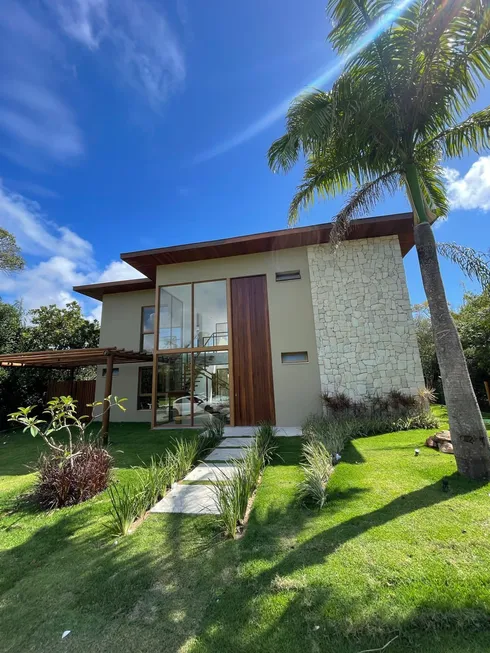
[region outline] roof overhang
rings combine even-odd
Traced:
[[[155,288],[155,282],[147,278],[140,278],[136,279],[92,284],[76,286],[73,287],[73,290],[80,293],[97,300],[102,301],[104,294],[120,293],[127,292],[147,290],[151,290]]]
[[[70,368],[82,366],[106,364],[108,357],[112,357],[114,364],[118,364],[142,362],[152,362],[153,355],[146,352],[139,352],[111,347],[105,348],[95,348],[60,350],[51,350],[32,352],[24,352],[12,354],[0,354],[0,367],[34,367],[57,368]]]
[[[267,252],[276,250],[300,247],[329,242],[332,222],[316,225],[282,230],[232,238],[125,253],[121,254],[121,259],[129,264],[153,281],[156,279],[156,270],[158,266],[218,258]],[[354,220],[346,240],[352,240],[397,235],[399,239],[403,257],[414,245],[413,212],[404,213]]]

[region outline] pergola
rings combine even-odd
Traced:
[[[93,365],[106,365],[104,400],[112,393],[113,369],[114,363],[118,365],[126,363],[146,362],[154,360],[152,354],[113,347],[75,349],[65,350],[51,350],[32,352],[25,352],[13,354],[0,354],[0,367],[47,368],[60,368],[65,369]],[[104,410],[102,420],[102,432],[104,443],[108,441],[110,414],[110,403],[104,401]]]

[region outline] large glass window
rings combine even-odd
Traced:
[[[228,344],[227,306],[226,287],[226,281],[222,280],[220,281],[204,282],[194,284],[194,347],[215,347]]]
[[[193,373],[194,397],[195,401],[194,406],[194,425],[205,424],[210,415],[222,416],[226,423],[230,423],[230,378],[227,351],[208,351],[193,354]]]
[[[191,329],[191,302],[192,288],[190,284],[165,287],[160,287],[159,328],[159,333],[158,346],[159,350],[168,349],[178,349],[187,348],[192,346]]]
[[[145,351],[152,352],[154,348],[155,310],[154,306],[142,307],[141,334],[140,350]]]
[[[154,393],[156,424],[165,425],[197,426],[206,424],[212,415],[221,415],[229,424],[230,416],[228,349],[227,286],[225,280],[160,287],[159,293],[158,354],[156,358],[158,387]],[[189,352],[174,351],[185,349]]]
[[[192,424],[193,403],[191,358],[191,354],[170,354],[157,356],[157,394],[156,423],[160,425],[165,424],[171,424],[188,426]]]

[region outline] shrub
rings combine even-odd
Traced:
[[[352,437],[351,433],[352,429],[349,422],[338,420],[330,420],[322,416],[316,415],[312,415],[307,418],[302,428],[303,435],[309,441],[321,441],[332,455],[340,454],[344,448],[347,441]]]
[[[146,509],[144,491],[140,488],[136,490],[131,487],[120,486],[113,484],[108,490],[111,503],[110,519],[106,526],[108,533],[111,537],[119,537],[127,535],[136,519],[143,514]]]
[[[268,422],[262,422],[254,431],[254,446],[258,447],[260,457],[261,457],[264,462],[263,464],[267,464],[271,462],[277,448],[277,444],[276,440],[278,429],[274,427]]]
[[[321,441],[310,441],[303,444],[303,456],[306,461],[302,465],[304,473],[304,478],[299,487],[299,497],[302,502],[308,505],[313,505],[320,509],[324,506],[327,496],[327,484],[333,471],[331,455]]]
[[[340,392],[332,395],[325,391],[322,396],[323,401],[326,407],[335,413],[345,411],[353,407],[353,401],[344,393]]]
[[[42,413],[50,419],[42,419],[35,411],[35,406],[22,407],[15,413],[11,413],[8,420],[22,425],[24,432],[29,431],[33,437],[40,436],[48,447],[49,453],[42,454],[36,466],[37,478],[32,497],[39,506],[45,509],[60,508],[85,501],[105,489],[109,484],[112,459],[107,450],[93,443],[100,442],[100,432],[93,442],[87,434],[92,421],[85,423],[81,420],[88,416],[77,417],[77,402],[70,396],[53,397],[47,404],[47,408]],[[113,405],[125,410],[122,404],[125,400],[110,396],[106,398],[107,406],[101,414],[93,417],[99,417]],[[62,434],[67,441],[55,439]],[[99,401],[94,406],[104,403]]]
[[[219,523],[223,532],[226,537],[235,538],[238,533],[246,512],[252,486],[250,469],[245,463],[245,461],[237,461],[237,469],[236,474],[227,481],[221,482],[213,481],[212,486],[214,494],[214,500],[219,512]]]
[[[83,443],[73,449],[73,455],[68,457],[62,452],[50,452],[46,454],[42,454],[36,466],[37,477],[31,497],[42,509],[51,509],[74,505],[91,498],[106,488],[110,482],[112,459],[108,452],[104,449],[89,443]]]
[[[268,423],[262,423],[254,432],[254,442],[248,449],[244,459],[233,461],[236,468],[236,474],[226,481],[212,481],[215,502],[219,512],[219,521],[223,532],[226,537],[235,538],[241,529],[246,512],[249,500],[256,488],[263,468],[272,461],[276,447],[275,438],[278,430]]]

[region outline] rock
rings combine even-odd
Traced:
[[[438,448],[440,452],[444,453],[453,454],[454,452],[453,446],[451,442],[450,442],[445,441],[438,444]]]
[[[432,448],[436,448],[437,450],[437,444],[432,436],[430,436],[426,439],[425,446]]]
[[[451,442],[451,438],[450,431],[446,430],[439,432],[432,436],[434,440],[436,443],[445,442]]]

